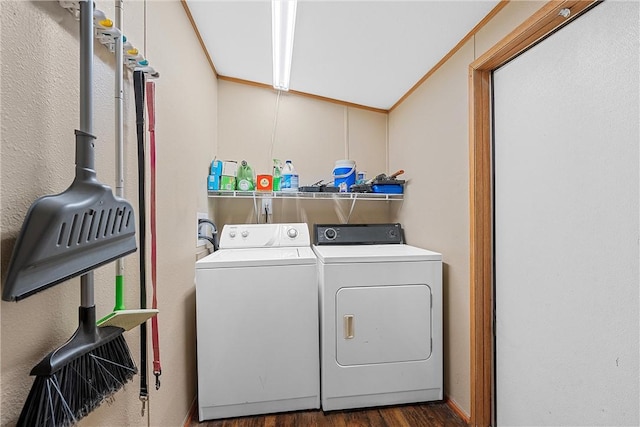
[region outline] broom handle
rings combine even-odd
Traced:
[[[80,1],[80,130],[87,133],[92,134],[93,130],[93,92],[92,88],[93,60],[93,1]],[[93,156],[87,155],[83,160],[88,162],[82,166],[88,167],[93,169]]]
[[[123,83],[123,36],[118,36],[115,41],[115,122],[116,144],[116,185],[115,192],[117,197],[124,198],[124,120],[123,116],[124,106]],[[124,263],[123,258],[116,259],[116,275],[115,279],[116,283],[116,304],[114,310],[125,310],[124,297]],[[115,26],[122,32],[123,12],[123,0],[115,0]]]
[[[93,90],[92,86],[93,76],[93,0],[80,1],[80,130],[91,135],[93,131]],[[94,160],[93,143],[76,145],[76,174],[81,169],[94,169]],[[94,307],[94,279],[93,270],[81,276],[81,307]],[[89,141],[88,137],[83,140]]]

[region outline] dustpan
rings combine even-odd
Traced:
[[[136,251],[135,222],[132,206],[128,202],[113,195],[110,187],[98,182],[94,168],[94,136],[76,129],[76,160],[75,179],[68,189],[59,194],[41,197],[32,204],[27,214],[13,250],[1,298],[6,301],[16,301],[72,278],[81,275],[130,253]]]
[[[100,327],[111,326],[121,328],[125,331],[128,331],[140,325],[159,313],[159,309],[125,309],[121,310],[116,310],[98,321],[96,325]]]

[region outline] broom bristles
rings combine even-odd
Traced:
[[[96,408],[126,384],[138,371],[132,359],[125,338],[120,334],[116,338],[97,347],[68,363],[49,375],[37,375],[17,423],[18,427],[64,427],[73,425]]]

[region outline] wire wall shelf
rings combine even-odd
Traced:
[[[246,191],[208,191],[208,196],[214,198],[258,199],[290,199],[313,200],[351,200],[390,201],[403,200],[403,194],[369,193],[351,193],[307,192],[280,192]]]

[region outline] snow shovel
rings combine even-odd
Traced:
[[[130,253],[136,251],[135,220],[132,207],[127,201],[114,197],[110,188],[97,180],[94,168],[94,136],[76,129],[76,158],[75,179],[68,189],[59,194],[41,197],[34,202],[28,211],[14,247],[1,298],[6,301],[18,301],[45,289],[77,276],[81,275]]]

